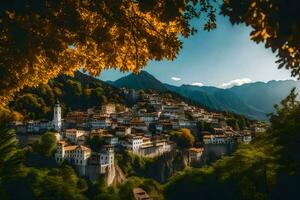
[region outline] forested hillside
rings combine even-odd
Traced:
[[[99,107],[103,103],[108,102],[115,102],[119,103],[124,101],[120,95],[119,90],[106,83],[77,71],[73,77],[64,75],[61,75],[56,78],[49,81],[48,84],[43,84],[35,88],[26,88],[17,94],[14,101],[10,102],[9,108],[20,113],[27,119],[52,119],[52,109],[56,101],[59,100],[63,108],[63,113],[73,110],[87,109],[93,107]]]
[[[257,109],[262,112],[266,113],[270,113],[276,110],[273,105],[278,103],[288,95],[291,89],[295,87],[297,92],[300,92],[300,82],[292,80],[284,80],[280,81],[270,81],[266,83],[262,82],[251,83],[233,87],[227,90],[232,92],[242,100],[248,105]]]

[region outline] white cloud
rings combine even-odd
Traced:
[[[178,77],[171,77],[172,80],[176,81],[180,81],[182,79]]]
[[[199,82],[195,82],[191,84],[194,86],[199,86],[200,87],[204,85],[203,83]]]
[[[234,86],[238,86],[248,83],[252,82],[252,80],[248,78],[240,78],[242,79],[237,79],[230,81],[226,83],[221,84],[219,87],[224,88],[230,88]]]

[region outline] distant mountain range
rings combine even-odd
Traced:
[[[211,109],[223,111],[228,111],[244,115],[250,118],[263,120],[267,119],[266,114],[274,111],[273,105],[278,103],[287,96],[292,88],[296,87],[298,92],[300,92],[300,82],[291,80],[281,81],[271,81],[267,83],[262,82],[250,83],[239,86],[237,86],[227,89],[221,89],[216,87],[202,86],[203,87],[189,85],[175,86],[162,83],[146,71],[141,71],[138,75],[134,74],[130,74],[115,81],[110,81],[107,83],[119,88],[124,87],[133,89],[152,90],[159,92],[171,91]]]

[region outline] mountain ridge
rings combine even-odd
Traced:
[[[178,86],[163,83],[146,71],[141,71],[139,75],[134,74],[130,74],[115,81],[109,81],[105,82],[119,88],[124,87],[133,89],[152,90],[159,92],[169,91],[174,92],[182,96],[214,110],[227,111],[233,112],[244,115],[250,118],[266,120],[267,116],[266,114],[274,111],[273,104],[277,104],[288,95],[289,91],[294,87],[296,87],[300,93],[300,82],[292,80],[278,80],[280,81],[273,80],[266,82],[268,83],[262,82],[247,83],[240,86],[235,86],[225,89],[212,86],[197,86],[185,84]]]

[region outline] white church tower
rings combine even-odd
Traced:
[[[59,132],[60,132],[62,126],[61,113],[61,107],[59,102],[58,100],[55,104],[54,108],[53,123],[54,129]]]

